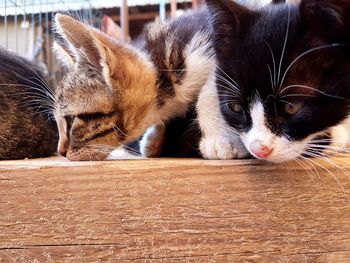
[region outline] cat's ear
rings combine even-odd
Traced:
[[[60,63],[68,69],[73,69],[76,62],[75,56],[69,48],[65,45],[56,41],[53,44],[53,49],[55,56]]]
[[[350,35],[350,0],[302,0],[300,7],[301,17],[303,22],[308,30],[315,33],[325,41],[342,41],[345,39],[349,39]]]
[[[94,66],[98,72],[104,76],[107,82],[109,82],[111,68],[114,68],[117,61],[117,54],[113,54],[112,48],[116,49],[116,44],[112,42],[109,38],[97,30],[76,20],[69,16],[61,14],[57,14],[55,18],[55,24],[56,32],[61,38],[65,44],[63,50],[61,50],[60,54],[64,53],[64,57],[70,62],[77,64],[81,63],[82,64],[89,63]],[[66,53],[61,52],[66,50]],[[71,58],[71,61],[68,59]]]
[[[206,3],[209,9],[213,27],[215,34],[214,34],[217,44],[216,46],[224,50],[231,45],[231,38],[241,34],[244,31],[248,29],[251,20],[254,19],[255,12],[231,0],[205,0]]]
[[[239,30],[245,26],[245,22],[250,19],[254,12],[251,10],[231,0],[205,0],[206,3],[210,11],[214,21],[214,26],[217,25],[217,29],[216,27],[215,30],[226,30],[226,31],[234,29]]]

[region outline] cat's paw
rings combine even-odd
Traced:
[[[203,157],[207,159],[216,160],[220,160],[239,159],[248,157],[249,155],[245,148],[239,143],[235,143],[230,139],[226,137],[216,136],[212,136],[208,137],[201,138],[200,146],[200,150]]]
[[[165,133],[165,128],[162,124],[158,126],[153,126],[148,129],[142,138],[140,142],[140,153],[144,156],[150,158],[154,157],[158,157],[161,155],[163,143],[165,138],[164,139]]]

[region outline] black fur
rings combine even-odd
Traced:
[[[51,90],[47,87],[43,76],[37,68],[23,58],[17,56],[4,50],[0,49],[0,160],[7,159],[19,159],[29,157],[40,157],[52,155],[56,151],[57,137],[56,123],[47,120],[51,117],[50,112],[50,102],[47,95]]]

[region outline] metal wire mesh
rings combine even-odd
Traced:
[[[62,12],[70,14],[92,25],[100,27],[103,15],[100,10],[104,9],[121,7],[123,0],[27,0],[0,0],[0,46],[18,54],[41,66],[42,68],[53,81],[59,79],[62,73],[60,68],[52,53],[53,36],[52,27],[53,18],[57,12]],[[165,3],[170,3],[170,0],[128,0],[128,5],[132,6]],[[189,0],[179,0],[176,2],[189,2]]]
[[[16,53],[32,61],[41,67],[55,85],[55,80],[61,78],[57,76],[62,74],[61,70],[52,53],[51,48],[53,42],[52,23],[55,13],[59,11],[71,14],[91,24],[98,23],[102,20],[102,13],[94,9],[90,0],[59,0],[55,1],[51,0],[0,0],[0,46],[6,49]]]

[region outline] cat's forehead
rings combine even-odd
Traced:
[[[245,33],[245,41],[250,47],[258,50],[260,54],[262,53],[270,53],[270,47],[277,57],[282,51],[285,41],[292,42],[296,41],[295,36],[301,25],[299,10],[294,6],[281,7],[270,6],[261,10],[259,14],[250,26]]]
[[[73,75],[68,75],[60,84],[57,91],[56,99],[60,109],[75,112],[81,112],[86,111],[97,112],[112,111],[114,106],[114,97],[106,84],[102,81],[97,78],[89,77],[83,77],[77,73]]]

